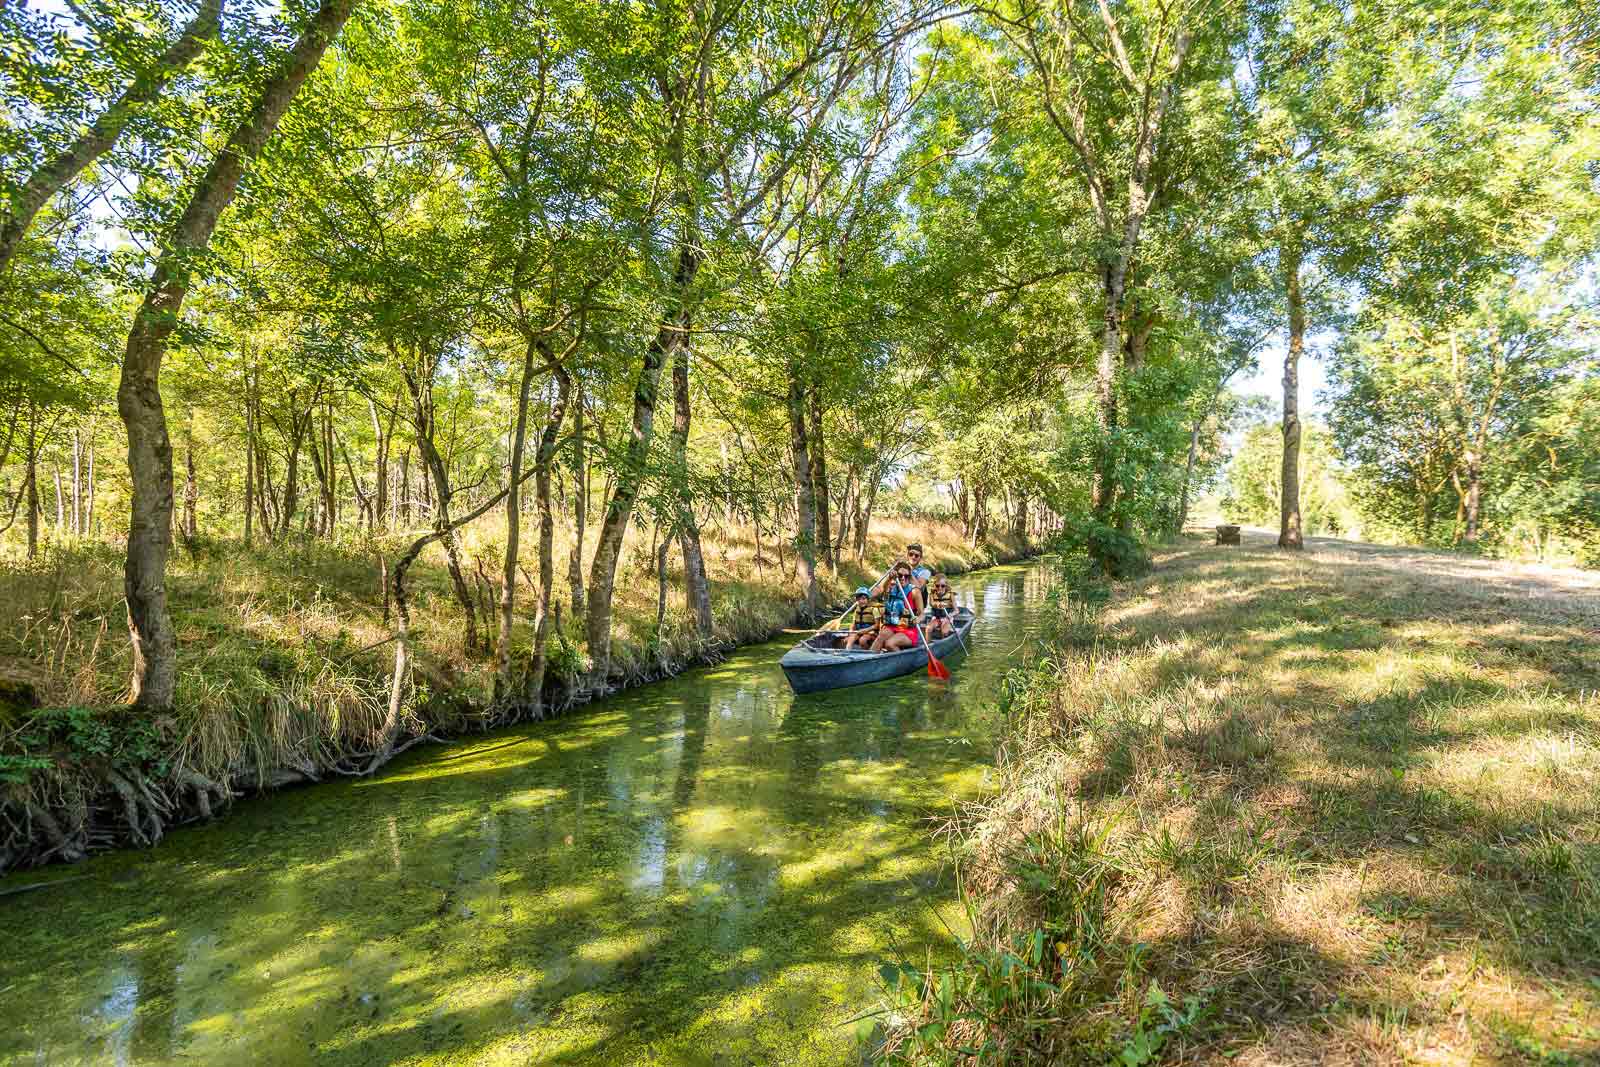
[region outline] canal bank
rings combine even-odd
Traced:
[[[74,882],[0,902],[8,947],[0,972],[0,1062],[513,1063],[849,1063],[860,1055],[849,1019],[869,1000],[878,964],[942,949],[958,916],[927,821],[983,789],[992,745],[991,698],[1025,639],[1047,579],[1035,564],[981,572],[960,583],[982,618],[949,684],[918,677],[796,699],[776,666],[784,641],[740,650],[722,664],[601,701],[582,715],[407,754],[375,778],[268,796],[223,821],[176,831],[158,851],[109,853],[73,869]]]
[[[174,610],[184,651],[177,705],[170,715],[129,715],[125,707],[128,647],[105,635],[122,633],[121,568],[113,577],[103,558],[59,559],[36,574],[0,577],[0,599],[16,598],[29,632],[56,634],[43,649],[0,626],[0,874],[120,847],[155,845],[174,826],[210,819],[242,796],[375,771],[400,751],[544,718],[722,659],[729,650],[766,641],[805,617],[802,591],[784,565],[741,559],[737,543],[706,542],[717,550],[710,576],[718,623],[709,641],[685,615],[660,615],[664,602],[630,581],[614,600],[610,670],[603,686],[594,684],[578,631],[556,606],[543,702],[503,698],[493,658],[463,645],[462,620],[441,568],[418,570],[401,718],[390,717],[394,654],[388,606],[370,597],[370,562],[340,545],[290,545],[280,555],[194,556],[190,572],[173,576]],[[855,585],[872,579],[912,536],[928,541],[931,562],[955,574],[1028,556],[1034,547],[1006,534],[971,547],[946,524],[916,528],[884,521],[864,560],[818,576],[823,596],[842,602]],[[513,633],[513,671],[525,670],[530,621],[522,617]],[[7,684],[12,670],[43,682]],[[78,585],[65,594],[68,568]]]

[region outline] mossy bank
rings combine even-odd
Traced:
[[[309,542],[247,552],[238,544],[201,542],[176,559],[169,584],[181,649],[179,698],[173,714],[150,720],[123,709],[130,653],[122,612],[120,559],[111,548],[57,550],[35,565],[10,565],[0,576],[0,600],[19,607],[0,627],[0,816],[0,870],[81,856],[100,848],[154,843],[173,825],[211,816],[241,794],[368,769],[385,710],[391,658],[375,544]],[[676,594],[658,628],[657,576],[645,545],[630,553],[618,580],[608,693],[675,674],[691,664],[714,661],[731,648],[765,640],[800,619],[803,600],[791,552],[759,547],[736,530],[706,541],[717,627],[713,642],[701,642]],[[524,711],[493,701],[492,660],[462,651],[460,617],[440,560],[428,555],[411,575],[415,680],[400,745],[476,733],[517,722]],[[954,573],[1025,557],[1032,547],[1010,538],[969,546],[952,526],[878,522],[863,559],[820,577],[829,602],[842,602],[852,586],[876,577],[911,539],[925,543],[932,563]],[[586,666],[577,623],[568,612],[551,641],[552,704],[565,710],[600,695],[576,685]],[[492,528],[465,537],[468,560],[494,557]]]

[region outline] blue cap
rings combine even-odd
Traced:
[[[856,588],[854,595],[857,596],[870,596],[871,592],[870,588],[865,586]]]

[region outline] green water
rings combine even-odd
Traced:
[[[81,875],[58,888],[0,898],[0,1063],[233,1064],[849,1064],[863,1057],[853,1016],[871,1004],[880,962],[947,951],[957,909],[927,822],[985,786],[996,685],[1016,654],[1045,581],[1037,567],[1007,567],[970,575],[960,583],[979,614],[969,657],[953,657],[949,684],[918,675],[829,694],[793,697],[776,666],[782,643],[744,649],[720,666],[619,696],[559,721],[409,753],[377,778],[308,788],[245,803],[221,822],[175,832],[155,850],[104,855],[76,867],[13,875],[0,886]]]

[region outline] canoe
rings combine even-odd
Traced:
[[[927,665],[927,649],[921,644],[896,652],[845,651],[837,646],[843,642],[844,631],[822,633],[798,643],[781,658],[780,664],[791,687],[797,693],[809,693],[865,684],[924,670]],[[975,618],[969,609],[961,607],[954,616],[955,633],[932,641],[933,653],[941,660],[958,651],[969,637]]]

